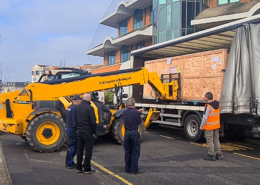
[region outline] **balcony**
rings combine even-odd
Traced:
[[[215,8],[208,8],[202,11],[195,19],[191,21],[191,25],[195,26],[201,29],[206,29],[210,28],[242,19],[247,18],[260,13],[260,2],[257,0],[256,1],[252,1],[244,3],[233,3],[219,6]]]
[[[118,28],[118,22],[120,22],[123,20],[128,18],[133,15],[135,10],[138,9],[143,9],[152,5],[152,0],[133,0],[129,2],[121,2],[118,6],[115,12],[107,16],[103,19],[100,22],[100,24],[106,25],[111,27]]]
[[[150,24],[128,33],[122,36],[115,38],[107,37],[102,44],[99,45],[86,52],[87,55],[98,56],[103,57],[105,53],[116,50],[121,48],[122,45],[131,45],[147,40],[152,38],[152,25]]]

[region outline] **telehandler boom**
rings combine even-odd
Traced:
[[[157,99],[166,100],[177,100],[178,79],[174,79],[169,83],[162,83],[157,73],[149,73],[147,69],[143,68],[135,68],[133,69],[97,74],[85,74],[75,77],[42,82],[29,84],[21,91],[8,92],[0,95],[0,130],[12,134],[19,135],[28,141],[34,150],[42,152],[52,152],[57,150],[63,145],[66,140],[65,123],[67,106],[71,105],[72,101],[69,97],[77,94],[81,94],[93,92],[115,88],[132,85],[140,85],[149,84],[153,87]],[[112,114],[112,118],[108,121],[99,117],[97,105],[96,107],[92,101],[91,105],[93,106],[97,120],[97,136],[101,136],[106,134],[111,131],[117,143],[122,144],[124,137],[124,126],[121,117],[124,109],[115,110],[111,110]],[[160,112],[150,109],[144,120],[144,127],[147,128],[152,121],[158,118]],[[142,127],[140,132],[144,133]]]

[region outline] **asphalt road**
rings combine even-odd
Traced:
[[[122,145],[116,145],[110,137],[101,138],[96,138],[93,156],[93,162],[98,170],[98,173],[91,175],[76,174],[75,170],[67,170],[64,166],[64,157],[66,152],[65,148],[58,152],[47,154],[34,152],[26,143],[18,137],[7,134],[1,136],[2,144],[10,173],[15,185],[46,184],[87,184],[91,185],[106,184],[134,184],[138,185],[165,184],[191,185],[202,184],[212,185],[219,184],[226,184],[230,185],[237,184],[260,184],[260,142],[251,140],[239,141],[221,140],[224,156],[224,161],[211,162],[203,160],[207,153],[207,149],[204,143],[192,143],[186,140],[182,130],[153,126],[148,129],[141,147],[141,155],[139,163],[140,169],[143,173],[136,175],[126,174],[124,171],[124,151]]]

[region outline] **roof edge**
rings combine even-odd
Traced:
[[[185,42],[198,38],[214,34],[225,31],[231,30],[239,27],[245,24],[250,23],[255,23],[260,22],[260,13],[259,15],[255,15],[251,17],[242,19],[229,23],[218,26],[204,30],[191,34],[181,37],[168,41],[160,43],[143,48],[136,50],[132,51],[131,54],[132,55],[136,55],[140,54],[164,47],[171,46],[169,45],[176,44]]]

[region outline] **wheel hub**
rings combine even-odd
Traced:
[[[53,133],[51,129],[47,128],[46,127],[43,131],[43,133],[42,133],[45,138],[47,139],[53,136]]]
[[[198,131],[198,124],[194,121],[190,121],[188,124],[188,132],[191,137],[195,137],[197,135]]]
[[[50,121],[46,121],[46,122],[41,123],[38,127],[36,131],[36,135],[37,139],[40,143],[40,144],[45,145],[51,145],[57,142],[60,136],[61,132],[59,126],[54,122]]]

